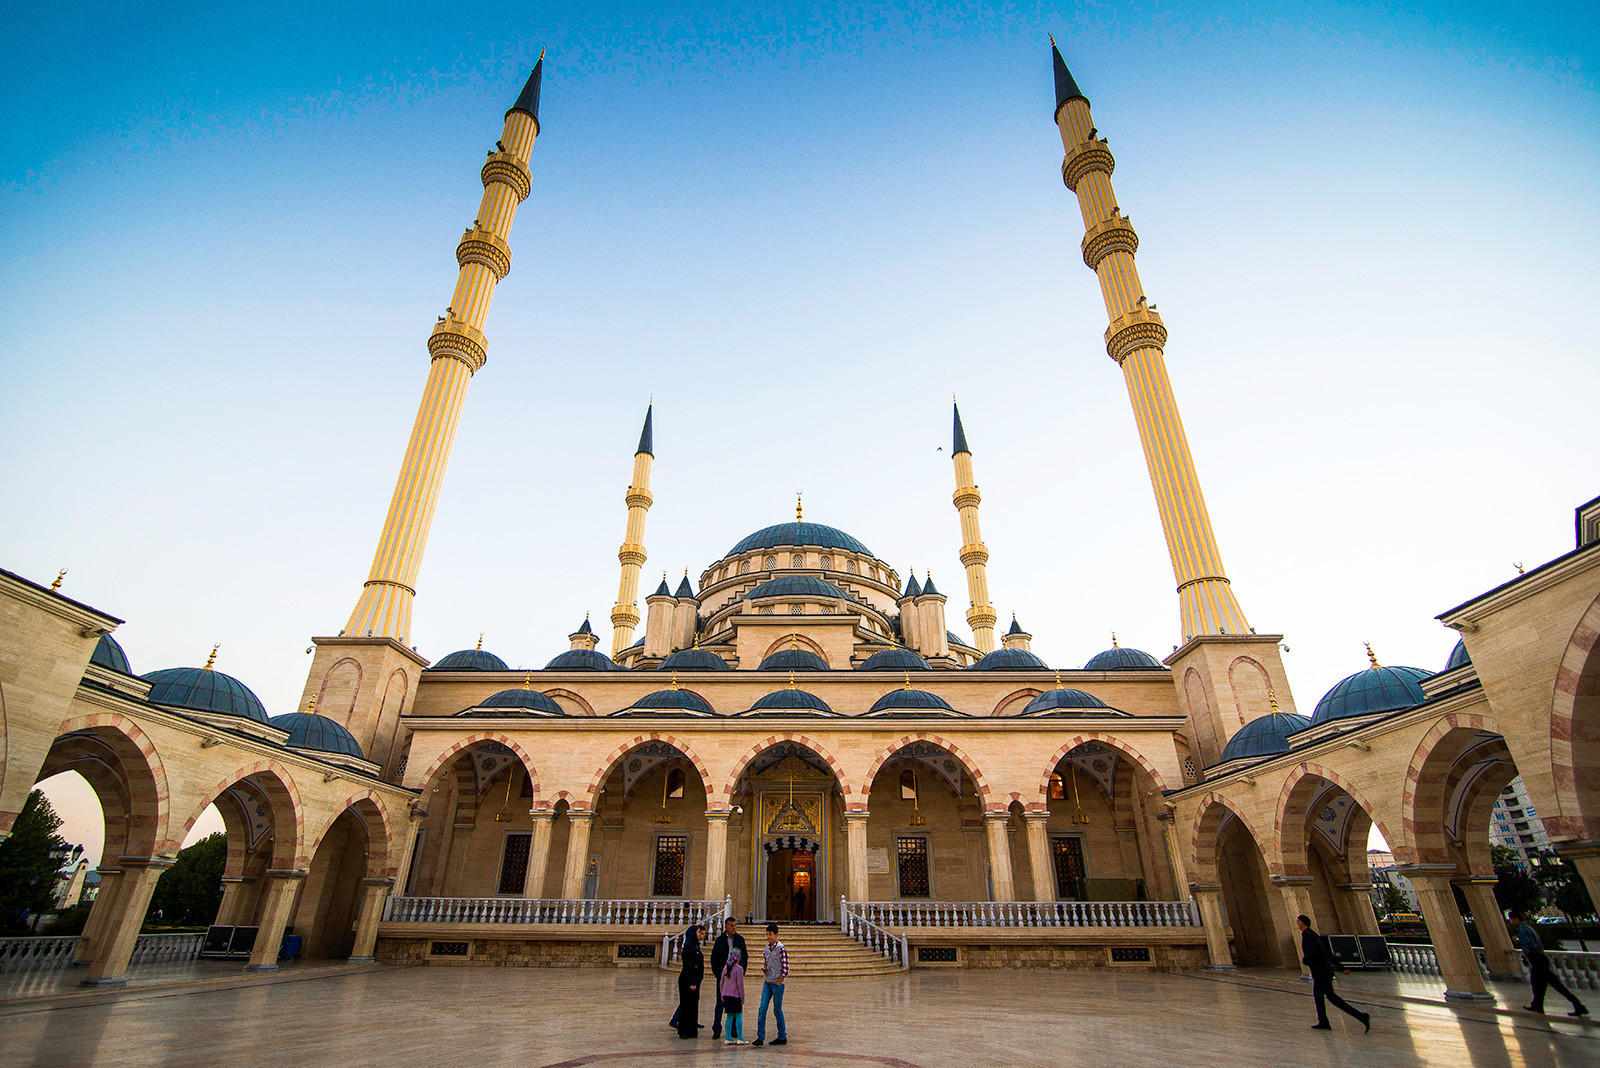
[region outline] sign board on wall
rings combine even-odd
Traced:
[[[866,851],[867,875],[883,875],[889,873],[889,851],[887,847],[869,847]]]

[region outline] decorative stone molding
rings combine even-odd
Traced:
[[[495,181],[510,187],[520,203],[531,194],[531,173],[527,165],[513,154],[500,151],[489,156],[481,171],[482,182],[486,187]]]
[[[653,497],[648,490],[640,487],[630,487],[625,497],[625,502],[629,508],[638,507],[649,508],[653,502]]]
[[[1064,160],[1062,168],[1063,180],[1067,187],[1075,193],[1079,183],[1085,175],[1093,171],[1101,171],[1109,176],[1114,171],[1115,161],[1104,141],[1095,138],[1091,138],[1075,148]]]
[[[1113,319],[1105,333],[1105,338],[1108,355],[1120,366],[1129,355],[1142,348],[1164,348],[1168,334],[1159,314],[1144,305],[1127,314]]]
[[[1130,221],[1115,210],[1110,218],[1095,224],[1087,230],[1081,245],[1084,263],[1093,271],[1105,257],[1116,251],[1126,252],[1131,255],[1136,252],[1139,242],[1138,236]]]
[[[619,561],[625,564],[632,564],[641,566],[645,563],[647,558],[645,548],[640,544],[623,544],[619,549],[618,554]]]
[[[428,340],[429,353],[435,358],[453,358],[462,361],[474,373],[487,362],[487,338],[482,332],[462,321],[454,318],[448,318],[444,321],[436,324]]]
[[[480,264],[495,274],[497,280],[502,280],[509,274],[512,254],[508,244],[493,232],[479,228],[468,230],[457,246],[456,255],[459,266],[464,267],[470,263]]]

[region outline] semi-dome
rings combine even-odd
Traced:
[[[545,670],[621,670],[620,666],[603,653],[588,649],[573,649],[561,653],[547,663]]]
[[[759,666],[759,670],[804,670],[827,671],[830,667],[820,655],[808,649],[798,648],[785,648],[773,653],[764,659]]]
[[[769,711],[805,711],[832,714],[833,710],[820,698],[806,691],[794,688],[777,690],[761,698],[752,705],[748,712]]]
[[[980,660],[968,666],[965,670],[1049,670],[1048,666],[1041,658],[1029,651],[1013,648],[1001,648],[984,655]]]
[[[849,595],[835,584],[813,576],[786,576],[762,583],[745,594],[743,599],[748,600],[771,597],[800,596],[834,599],[849,599]]]
[[[1227,743],[1221,757],[1222,764],[1238,759],[1266,757],[1287,752],[1290,747],[1288,737],[1310,727],[1313,722],[1303,715],[1281,712],[1272,713],[1246,723]]]
[[[1115,670],[1165,670],[1165,666],[1154,656],[1139,649],[1114,646],[1095,655],[1084,666],[1084,670],[1110,671]]]
[[[1444,671],[1450,671],[1467,665],[1472,662],[1463,640],[1459,639],[1451,652]],[[108,637],[102,638],[102,642],[107,641]]]
[[[233,677],[210,668],[180,667],[153,671],[141,677],[153,684],[147,699],[152,703],[200,711],[237,715],[264,724],[269,720],[262,702],[250,689]]]
[[[100,637],[90,659],[91,662],[123,674],[133,675],[128,659],[122,647],[109,633]]]
[[[328,717],[308,712],[295,712],[272,717],[268,722],[271,727],[287,731],[290,735],[284,744],[292,747],[315,750],[360,758],[365,758],[361,748],[352,734],[344,727]]]
[[[674,688],[656,691],[642,697],[623,710],[613,714],[620,715],[639,710],[710,715],[716,714],[707,701],[690,691]]]
[[[658,669],[687,671],[706,670],[731,670],[726,661],[716,654],[699,648],[689,648],[672,653],[661,662]]]
[[[1102,700],[1082,690],[1060,687],[1043,692],[1031,699],[1023,710],[1022,715],[1041,714],[1057,710],[1086,711],[1111,709]]]
[[[429,666],[431,670],[509,671],[507,664],[493,653],[478,648],[456,651],[448,654]]]
[[[879,698],[868,711],[868,715],[890,711],[936,711],[951,712],[955,711],[944,699],[933,693],[908,687],[892,691]]]
[[[818,547],[844,550],[872,556],[871,551],[856,538],[834,527],[809,522],[796,521],[772,525],[752,533],[737,543],[726,555],[731,556],[761,549],[784,547]]]
[[[505,714],[529,714],[534,713],[564,716],[568,714],[551,698],[535,689],[523,687],[498,691],[464,714],[480,714],[484,715]],[[483,712],[479,709],[492,709],[494,712]]]
[[[866,661],[861,664],[859,670],[893,670],[898,671],[921,670],[931,670],[929,663],[917,653],[899,646],[894,646],[871,655]]]
[[[1394,711],[1419,705],[1427,699],[1419,681],[1430,677],[1432,673],[1419,668],[1403,666],[1389,667],[1375,665],[1346,677],[1329,690],[1317,704],[1310,723],[1319,724],[1350,717]]]

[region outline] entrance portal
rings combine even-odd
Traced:
[[[771,920],[793,922],[813,922],[816,918],[816,857],[814,853],[802,848],[786,848],[772,851],[768,857],[766,917]]]

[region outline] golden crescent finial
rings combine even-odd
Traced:
[[[678,689],[676,677],[677,672],[673,670],[670,680],[670,689],[674,690],[674,691]]]
[[[1113,631],[1111,637],[1112,635],[1112,645],[1113,649],[1119,648],[1118,641],[1115,630]]]
[[[542,61],[545,56],[545,49],[541,47],[541,51],[539,55],[539,61]]]
[[[792,690],[796,690],[795,675],[794,670],[790,670],[789,676],[788,689]]]
[[[317,694],[313,693],[310,697],[306,711],[307,714],[315,714],[316,705],[317,703]]]
[[[911,682],[908,669],[904,677],[904,690],[909,691],[911,688]]]
[[[797,522],[803,521],[803,491],[797,491],[796,518]]]
[[[61,586],[65,576],[68,572],[68,569],[62,568],[50,586],[51,591],[58,591]]]
[[[203,667],[204,670],[213,670],[217,652],[220,647],[220,642],[214,645]]]
[[[525,672],[525,676],[522,689],[526,690],[531,689],[531,670]]]
[[[1275,693],[1272,687],[1268,686],[1268,690],[1269,702],[1273,713],[1278,713],[1280,710],[1275,697]]]
[[[480,632],[477,639],[476,650],[480,651],[482,650],[483,634],[484,633]]]
[[[1056,689],[1064,689],[1060,677],[1059,669],[1054,672],[1055,677]]]
[[[1370,643],[1364,643],[1366,651],[1370,661],[1371,669],[1376,669],[1381,666],[1378,661],[1374,653]]]

